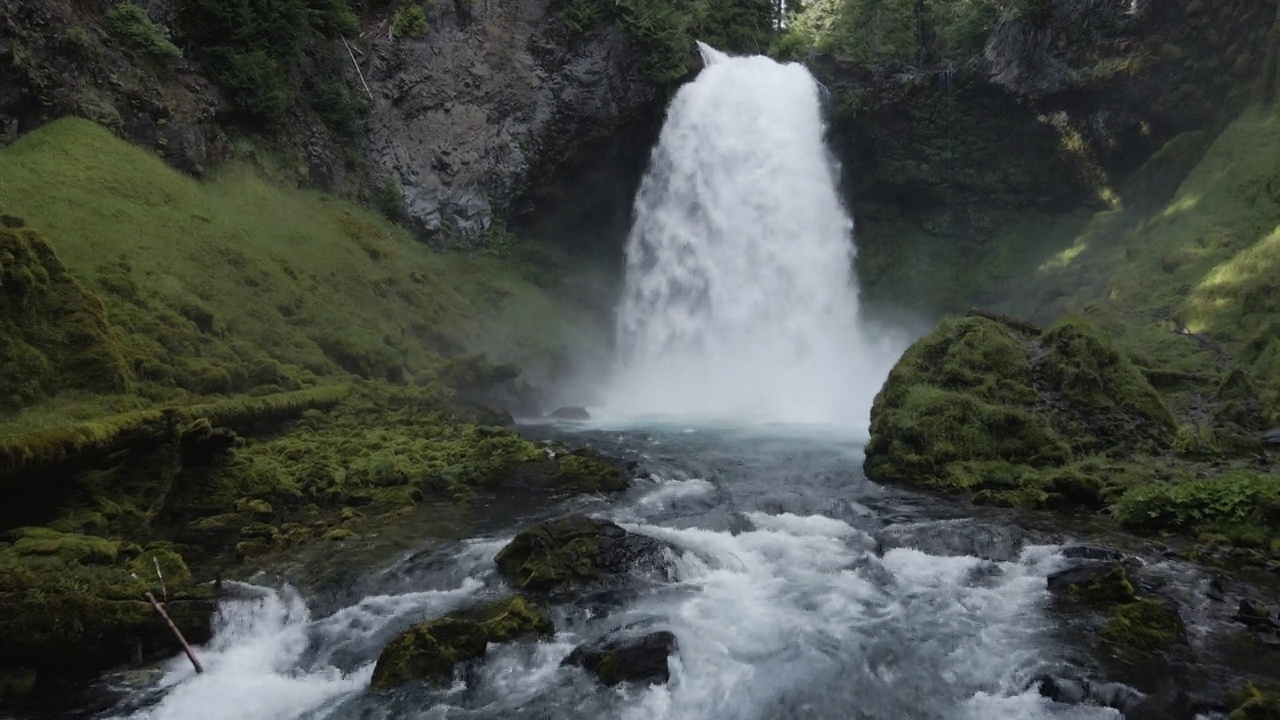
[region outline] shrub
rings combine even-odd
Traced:
[[[426,34],[429,28],[422,6],[414,2],[398,7],[393,20],[393,34],[397,37],[420,37]]]
[[[106,23],[111,32],[127,45],[136,51],[158,59],[177,60],[181,58],[182,54],[178,47],[166,38],[161,28],[151,21],[143,8],[129,3],[124,3],[111,8],[105,15]]]

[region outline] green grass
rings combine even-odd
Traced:
[[[20,217],[46,237],[72,274],[103,300],[142,393],[156,397],[115,399],[115,411],[172,399],[172,387],[201,396],[245,391],[264,384],[291,389],[349,371],[365,377],[409,382],[428,379],[444,355],[465,350],[488,351],[495,360],[525,363],[593,340],[601,312],[557,298],[573,290],[562,281],[567,272],[591,273],[546,248],[530,259],[478,257],[432,251],[375,213],[320,193],[274,186],[246,164],[232,162],[205,183],[180,174],[152,154],[128,144],[88,121],[68,118],[30,133],[0,152],[0,212]]]

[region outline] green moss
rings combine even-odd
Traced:
[[[10,669],[0,669],[0,699],[26,696],[34,689],[37,677],[36,671],[27,668],[14,668]]]
[[[191,572],[180,554],[167,547],[158,546],[145,549],[127,565],[127,569],[132,575],[136,575],[140,584],[158,597],[166,597],[168,593],[184,590],[191,586],[193,578]]]
[[[6,378],[5,391],[0,391],[0,410],[20,408],[67,390],[77,389],[110,393],[128,390],[131,375],[120,348],[112,337],[103,303],[76,280],[43,236],[29,228],[0,226],[0,374]]]
[[[1229,694],[1228,701],[1231,712],[1230,716],[1231,720],[1280,720],[1280,694],[1263,692],[1251,683],[1245,683],[1245,685]]]
[[[324,539],[328,541],[344,541],[356,537],[355,533],[349,530],[342,528],[337,528],[325,534]]]
[[[499,572],[518,589],[544,590],[564,585],[592,580],[598,576],[596,561],[600,536],[604,526],[601,522],[580,516],[569,516],[534,525],[521,531],[495,558]]]
[[[104,18],[109,29],[127,45],[138,52],[163,60],[180,60],[183,53],[164,34],[160,27],[155,25],[142,7],[126,2],[115,6],[105,13]]]
[[[627,479],[622,472],[611,463],[589,450],[581,450],[559,458],[552,479],[554,486],[560,489],[578,492],[611,492],[625,489],[628,484]]]
[[[99,537],[60,533],[46,528],[36,527],[27,527],[11,531],[10,535],[13,539],[10,551],[18,556],[49,556],[63,562],[93,565],[111,564],[115,561],[118,553],[117,544]]]
[[[1128,651],[1149,652],[1174,644],[1186,642],[1186,628],[1175,608],[1168,607],[1163,601],[1154,599],[1143,599],[1131,603],[1120,605],[1115,608],[1102,631],[1102,638],[1118,647]]]
[[[527,635],[549,635],[555,631],[546,613],[520,596],[516,595],[484,606],[453,612],[441,618],[416,625],[395,638],[383,649],[374,670],[370,686],[376,690],[383,690],[415,680],[434,682],[448,682],[457,663],[473,660],[483,656],[489,643],[508,642]]]
[[[1117,562],[1111,570],[1094,578],[1086,583],[1068,585],[1067,593],[1088,603],[1101,604],[1124,604],[1134,602],[1137,598],[1136,593],[1122,565]]]

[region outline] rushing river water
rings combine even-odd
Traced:
[[[492,514],[490,531],[463,541],[434,541],[374,566],[347,571],[341,583],[305,599],[288,584],[276,584],[262,598],[224,602],[214,640],[198,651],[208,671],[196,677],[180,656],[169,663],[161,681],[128,697],[113,716],[143,718],[588,718],[842,718],[889,720],[963,718],[1114,717],[1114,711],[1052,704],[1025,688],[1035,672],[1062,666],[1072,653],[1050,611],[1045,575],[1062,562],[1055,544],[1017,543],[999,526],[960,518],[946,503],[876,486],[862,477],[860,443],[842,431],[802,426],[740,428],[655,426],[579,429],[568,436],[641,461],[647,476],[622,497],[580,498],[519,513],[508,507]],[[491,648],[471,684],[440,693],[419,685],[380,695],[366,687],[378,652],[389,639],[413,623],[507,591],[491,559],[524,523],[571,509],[615,520],[629,529],[667,540],[677,548],[676,579],[607,600],[555,606],[556,638]],[[670,629],[680,640],[668,686],[603,689],[579,669],[559,667],[573,646],[620,627]],[[970,543],[989,561],[950,548],[939,555],[901,546],[941,532]]]

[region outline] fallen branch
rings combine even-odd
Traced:
[[[345,38],[342,38],[344,45],[348,51],[349,55],[356,70],[368,97],[372,100],[372,95],[350,45]]]
[[[157,612],[161,616],[180,643],[185,653],[192,664],[197,674],[202,674],[203,670],[202,666],[185,638],[163,608],[150,591],[146,591],[145,596]]]

